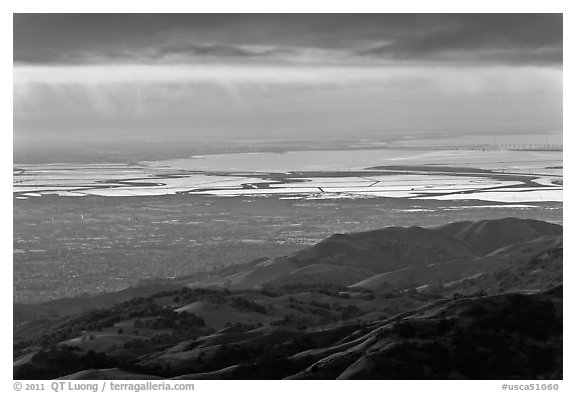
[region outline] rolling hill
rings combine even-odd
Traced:
[[[161,282],[150,282],[115,293],[53,301],[42,304],[15,306],[14,347],[14,377],[20,379],[65,378],[78,379],[93,378],[256,379],[483,379],[562,378],[562,270],[563,256],[562,227],[536,220],[508,219],[459,222],[433,228],[397,227],[334,236],[291,255],[273,259],[263,258],[241,265]]]

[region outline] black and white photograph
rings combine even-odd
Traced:
[[[564,377],[563,320],[563,13],[137,13],[129,13],[13,13],[13,55],[12,172],[12,377],[15,389],[57,391],[51,383],[31,385],[25,381],[69,380],[68,391],[87,386],[75,380],[135,380],[187,384],[189,392],[206,380],[486,380],[539,382],[529,390],[557,390]],[[495,384],[490,391],[519,390],[517,385]]]

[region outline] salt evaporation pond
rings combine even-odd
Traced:
[[[13,191],[18,200],[46,195],[118,197],[139,196],[158,196],[174,194],[207,195],[227,197],[242,196],[271,196],[295,199],[321,199],[378,197],[446,200],[473,200],[509,203],[528,202],[562,201],[562,151],[478,151],[472,150],[373,149],[369,150],[303,151],[280,153],[242,153],[199,156],[183,159],[146,162],[135,164],[83,164],[15,165]]]

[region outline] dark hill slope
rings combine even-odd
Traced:
[[[548,267],[544,261],[539,265],[539,269],[534,268],[530,272],[526,271],[526,263],[535,258],[553,251],[562,245],[562,236],[546,236],[527,242],[507,246],[487,255],[479,257],[460,259],[423,266],[410,267],[380,274],[374,275],[350,286],[352,288],[365,288],[374,291],[378,291],[382,288],[387,291],[391,287],[402,290],[415,288],[442,293],[442,287],[462,286],[454,281],[463,280],[472,281],[474,277],[486,277],[491,273],[499,270],[517,272],[525,271],[525,274],[531,274],[535,281],[540,276],[546,275],[555,277],[560,276],[560,280],[549,277],[549,284],[545,286],[536,285],[535,288],[547,288],[551,286],[561,284],[562,264],[562,256],[560,251],[559,261]],[[505,286],[505,290],[514,289],[509,286]],[[489,293],[497,293],[502,291],[492,291]]]
[[[518,266],[528,273],[510,276],[497,271],[485,281],[479,280],[473,289],[486,288],[521,290],[492,296],[440,297],[436,296],[409,301],[414,292],[398,292],[371,300],[340,299],[336,294],[293,293],[283,296],[269,293],[197,290],[183,290],[134,301],[72,319],[64,318],[50,331],[45,328],[41,330],[48,340],[47,346],[42,346],[43,340],[36,340],[14,363],[14,375],[20,378],[35,377],[51,378],[78,372],[72,377],[82,379],[99,375],[81,370],[102,369],[102,375],[116,375],[121,378],[130,374],[185,379],[279,379],[283,378],[314,379],[438,379],[469,378],[476,379],[561,378],[562,318],[562,286],[543,292],[535,292],[536,287],[556,282],[562,259],[562,246],[557,245]],[[145,318],[157,316],[149,335],[156,336],[168,326],[175,330],[162,341],[139,341],[145,344],[121,348],[105,353],[96,353],[60,344],[54,345],[54,338],[61,334],[61,341],[77,335],[69,330],[94,330],[90,324],[102,324],[105,316],[110,323],[134,317]],[[201,298],[211,299],[215,304],[234,304],[252,310],[259,301],[268,314],[287,309],[296,320],[296,325],[267,323],[260,327],[237,324],[217,331],[195,324],[187,323],[177,328],[183,320],[172,309]],[[314,313],[325,313],[327,318],[321,325],[311,326],[301,318],[313,307]],[[403,304],[397,311],[369,318],[362,314],[377,308],[393,310],[392,303]],[[340,301],[359,305],[349,310],[336,306]],[[229,318],[229,307],[222,307],[222,318]],[[344,310],[350,315],[332,319]],[[538,270],[541,278],[535,281],[533,270]],[[153,326],[162,321],[160,331],[155,331]],[[140,331],[144,340],[148,332]],[[306,298],[317,299],[306,304]],[[155,301],[168,307],[155,306]]]
[[[459,240],[466,244],[478,255],[484,255],[498,249],[513,244],[526,242],[544,236],[561,236],[563,231],[562,226],[537,220],[513,218],[505,218],[496,220],[484,220],[472,222],[461,222],[449,224],[436,229],[445,236],[449,236]]]
[[[383,321],[380,325],[361,337],[351,339],[348,345],[340,344],[338,349],[290,378],[295,379],[541,379],[551,379],[562,378],[562,286],[545,292],[529,295],[510,293],[488,297],[465,298],[447,302],[438,302],[438,306],[394,320]]]
[[[37,319],[57,316],[58,317],[77,314],[99,308],[110,307],[137,297],[145,297],[163,291],[176,290],[183,286],[169,280],[153,280],[115,292],[98,294],[93,296],[70,297],[52,300],[43,303],[35,304],[29,304],[15,303],[13,306],[13,324],[16,326],[21,323]]]
[[[127,367],[123,372],[168,377],[175,379],[471,379],[562,379],[562,285],[549,290],[532,294],[506,293],[493,296],[441,299],[411,311],[407,311],[387,319],[305,331],[281,328],[261,328],[243,333],[222,333],[183,343],[145,358],[138,364]],[[84,376],[80,373],[74,376],[80,379]]]
[[[452,283],[446,286],[442,292],[446,295],[461,294],[465,295],[482,291],[490,294],[494,294],[509,291],[535,291],[561,285],[563,281],[563,246],[561,238],[556,238],[555,242],[547,248],[528,258],[517,258],[511,261],[506,265],[489,273]]]
[[[313,264],[327,264],[369,269],[377,274],[414,266],[421,266],[454,260],[482,256],[506,246],[530,241],[545,236],[562,235],[562,226],[541,221],[511,218],[492,220],[485,220],[474,222],[459,222],[433,228],[411,227],[390,227],[373,231],[333,235],[311,247],[291,255],[287,259],[297,266],[301,267]]]
[[[115,368],[108,369],[95,369],[85,370],[56,379],[71,380],[158,380],[163,378],[142,374],[137,374],[128,372]]]
[[[358,233],[334,235],[307,249],[292,255],[288,259],[296,265],[301,267],[319,263],[369,269],[375,272],[385,272],[409,266],[420,265],[473,256],[475,254],[464,243],[456,239],[445,236],[441,233],[433,230],[417,227],[404,228],[400,227],[390,227],[382,230]]]

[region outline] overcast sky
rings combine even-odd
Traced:
[[[189,141],[209,137],[214,139],[266,137],[353,135],[357,132],[379,133],[440,131],[449,133],[543,131],[562,130],[562,14],[458,14],[284,15],[179,15],[161,14],[135,15],[15,14],[14,19],[14,145],[65,140],[97,141],[101,139],[161,141],[165,139]]]

